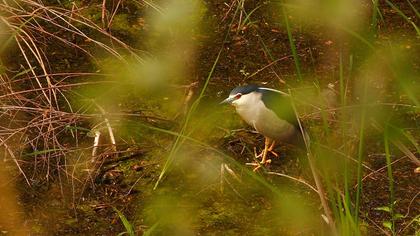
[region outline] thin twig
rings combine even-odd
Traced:
[[[305,185],[318,194],[319,194],[318,190],[314,187],[305,181],[288,175],[280,173],[274,172],[265,172],[268,174],[272,175],[276,175],[291,179],[298,182],[303,184]]]

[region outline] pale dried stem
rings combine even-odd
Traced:
[[[110,28],[113,20],[118,10],[122,0],[119,0],[116,7],[115,8],[112,13],[107,26],[108,30]]]
[[[25,173],[21,167],[16,157],[13,152],[6,143],[2,139],[2,147],[3,145],[8,152],[10,156],[15,163],[17,167],[19,170],[19,171],[23,176],[25,180],[29,186],[31,185]]]
[[[103,0],[102,2],[101,17],[102,25],[105,30],[106,25],[107,25],[105,21],[106,19],[105,20],[106,16],[106,0]]]
[[[33,68],[34,68],[29,61],[29,60],[26,54],[19,41],[19,40],[16,39],[17,44],[21,51],[23,56],[24,56],[25,60],[27,63],[31,72],[35,78],[35,79],[37,83],[40,88],[44,88],[43,87],[36,74]],[[47,101],[51,104],[51,102],[48,96],[47,95],[43,89],[42,92]]]
[[[300,131],[301,131],[303,140],[307,150],[307,156],[310,168],[316,185],[317,192],[319,196],[324,212],[328,222],[327,223],[329,226],[333,235],[338,235],[338,232],[336,228],[335,223],[332,212],[328,203],[325,191],[320,177],[317,171],[316,164],[314,157],[311,151],[310,144],[309,136],[303,128],[303,127],[299,118],[299,115],[293,101],[293,99],[291,99],[292,106],[294,110],[299,125]],[[289,89],[289,93],[291,96],[291,92]]]
[[[303,180],[299,179],[295,177],[290,176],[285,174],[274,172],[267,172],[267,174],[280,176],[283,177],[296,181],[305,185],[318,194],[319,194],[318,190],[307,182]]]
[[[48,51],[49,41],[54,40],[72,49],[78,50],[96,60],[94,56],[90,53],[91,49],[87,47],[78,45],[60,36],[66,33],[70,34],[73,38],[80,37],[86,42],[97,46],[114,57],[126,63],[125,59],[120,52],[121,48],[125,49],[131,56],[139,61],[143,61],[133,49],[81,15],[81,11],[74,2],[71,10],[55,7],[44,6],[41,1],[23,1],[0,1],[0,7],[4,13],[0,18],[4,25],[4,29],[11,35],[8,42],[15,41],[26,68],[22,68],[17,71],[7,71],[15,76],[11,79],[2,74],[0,86],[0,117],[4,120],[9,120],[9,123],[0,124],[0,145],[5,147],[29,184],[29,182],[21,168],[22,161],[18,159],[17,152],[10,149],[7,145],[8,141],[17,139],[18,146],[12,148],[16,150],[30,149],[34,150],[34,167],[35,169],[39,160],[47,164],[46,169],[47,179],[52,169],[49,165],[49,161],[57,161],[57,169],[65,172],[67,177],[75,177],[66,170],[67,166],[66,158],[59,160],[72,149],[61,144],[60,138],[71,124],[81,119],[91,119],[99,116],[104,117],[106,112],[100,108],[102,114],[84,115],[83,107],[78,111],[74,111],[63,90],[88,84],[109,83],[109,81],[74,83],[66,84],[66,79],[76,76],[107,75],[88,73],[49,73],[50,68],[49,64]],[[111,40],[111,44],[95,40],[76,25],[81,25],[106,36]],[[116,151],[115,137],[109,119],[105,117],[105,121],[113,148]],[[62,112],[58,103],[59,99],[68,105],[70,112]],[[120,0],[113,12],[113,17],[120,6]],[[23,84],[25,84],[24,90],[17,89]],[[38,155],[37,151],[48,151]],[[70,128],[73,137],[78,138]],[[42,27],[47,23],[49,27]],[[113,46],[118,45],[118,50]],[[97,142],[94,147],[98,148]],[[37,173],[36,168],[33,173]],[[38,158],[41,154],[42,158]]]
[[[96,159],[97,154],[97,150],[99,146],[99,142],[101,134],[102,133],[98,130],[96,130],[95,133],[94,142],[92,152],[92,161],[93,163]]]
[[[116,142],[115,137],[113,132],[112,127],[110,123],[108,118],[106,117],[106,113],[104,109],[98,104],[95,102],[94,102],[97,107],[100,111],[104,119],[105,124],[108,130],[109,138],[110,136],[110,141],[112,145],[112,149],[115,153],[116,149]]]

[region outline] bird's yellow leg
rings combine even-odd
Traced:
[[[259,154],[257,154],[256,147],[254,147],[254,155],[256,159],[260,159],[258,158],[262,157],[263,153],[263,151]]]
[[[273,150],[275,146],[275,142],[276,144],[275,140],[272,140],[272,142],[269,148],[268,147],[268,152],[272,153],[274,156],[279,157],[279,154],[274,151]]]
[[[257,160],[265,155],[267,155],[267,151],[270,152],[272,152],[276,157],[277,155],[277,153],[273,153],[273,151],[272,151],[274,147],[275,141],[268,138],[265,138],[265,146],[261,153],[257,154],[256,149],[256,147],[254,147],[254,155]],[[270,144],[271,142],[271,146]]]
[[[262,167],[262,165],[266,164],[271,162],[271,159],[267,160],[267,156],[268,152],[270,152],[274,154],[272,155],[278,156],[277,153],[273,152],[272,149],[274,148],[275,142],[276,141],[272,140],[271,139],[266,137],[265,140],[265,145],[263,151],[259,154],[257,156],[256,149],[255,147],[254,150],[254,154],[256,159],[262,157],[262,160],[259,162],[250,163],[246,163],[247,165],[251,165],[256,167],[253,170],[254,172],[258,170],[258,169]]]
[[[266,137],[265,140],[265,145],[262,155],[262,159],[260,163],[263,164],[264,164],[268,161],[266,160],[267,158],[267,154],[271,143],[271,139]]]

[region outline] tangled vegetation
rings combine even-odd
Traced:
[[[4,0],[0,4],[0,153],[4,160],[0,170],[0,210],[0,232],[7,235],[52,234],[112,235],[119,233],[133,235],[208,235],[418,235],[420,227],[419,187],[420,91],[420,40],[418,0],[267,1],[129,0],[76,1]],[[310,132],[306,151],[288,146],[278,147],[280,157],[255,173],[246,163],[253,161],[254,152],[263,146],[262,138],[241,122],[232,109],[218,105],[234,86],[255,83],[279,89],[290,94],[301,121]]]

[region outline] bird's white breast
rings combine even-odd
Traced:
[[[244,95],[234,103],[237,113],[241,116],[243,120],[253,127],[258,132],[262,134],[267,137],[280,141],[285,141],[289,138],[294,135],[296,131],[295,127],[286,121],[278,118],[278,117],[274,112],[267,108],[261,98],[262,94],[254,92]]]

